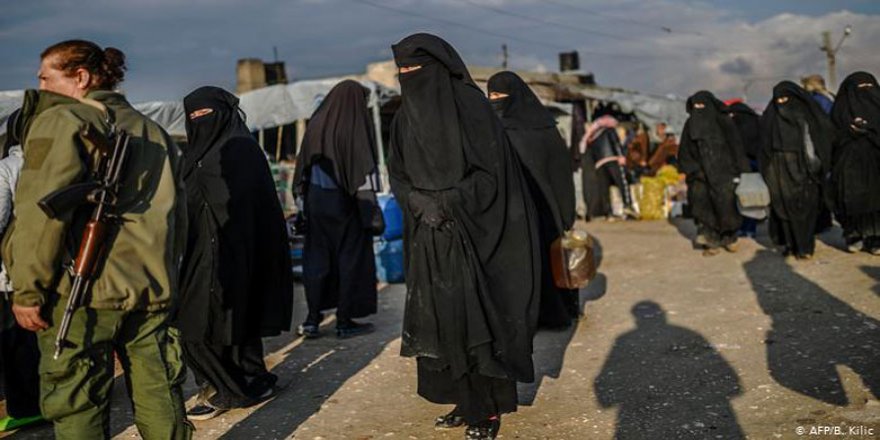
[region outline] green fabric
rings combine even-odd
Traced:
[[[53,359],[54,343],[58,327],[54,326],[37,334],[41,353],[40,366],[41,410],[45,418],[54,422],[56,439],[94,439],[109,438],[110,394],[114,376],[114,351],[124,369],[126,383],[133,403],[136,425],[143,439],[191,439],[193,427],[186,419],[183,396],[181,388],[186,375],[176,330],[168,326],[166,312],[98,310],[89,308],[81,308],[74,314],[68,340],[76,346],[65,348],[58,360]],[[52,322],[59,323],[63,314],[64,303],[59,301],[52,308]]]
[[[22,418],[15,418],[8,416],[0,419],[0,432],[6,432],[14,430],[37,423],[44,421],[43,417],[39,415],[30,417]]]
[[[48,292],[69,287],[59,285],[59,278],[66,282],[68,277],[60,277],[60,269],[65,252],[63,244],[72,215],[57,219],[49,219],[36,204],[44,196],[54,190],[84,180],[87,170],[79,154],[87,149],[78,136],[79,128],[90,121],[100,130],[106,132],[105,115],[98,109],[70,98],[42,91],[32,119],[24,123],[29,126],[24,143],[24,165],[16,188],[15,213],[6,235],[3,257],[16,290],[12,301],[23,306],[33,306],[46,304]]]
[[[182,153],[161,127],[132,108],[121,94],[98,90],[88,94],[87,98],[104,104],[118,129],[127,131],[132,136],[116,212],[122,213],[123,222],[97,278],[93,282],[88,307],[107,310],[163,310],[170,307],[178,290],[178,268],[184,245],[186,221],[185,202],[181,174]],[[15,287],[14,303],[26,306],[43,305],[55,292],[67,296],[71,278],[62,274],[62,265],[70,261],[77,249],[69,243],[80,241],[79,227],[71,230],[72,215],[56,220],[49,219],[37,206],[37,201],[54,190],[85,179],[88,171],[83,161],[94,162],[93,148],[78,137],[79,128],[90,122],[102,131],[107,132],[106,114],[96,106],[41,91],[34,118],[26,134],[23,169],[16,192],[16,216],[5,244],[3,254]]]

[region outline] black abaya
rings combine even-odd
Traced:
[[[11,310],[11,301],[7,301],[8,292],[0,292],[0,354],[0,368],[3,378],[3,388],[7,415],[16,418],[26,418],[40,415],[39,398],[40,394],[39,377],[38,373],[40,356],[36,333],[24,329],[17,324]]]
[[[376,313],[377,307],[377,287],[372,239],[363,226],[353,197],[341,190],[325,189],[312,184],[308,190],[305,207],[309,220],[309,225],[304,244],[303,280],[309,312],[306,323],[316,325],[320,324],[321,311],[336,308],[337,322],[342,323]]]
[[[541,259],[541,296],[538,323],[541,327],[554,328],[567,327],[578,314],[578,290],[557,288],[554,283],[549,256],[551,244],[573,225],[576,216],[574,184],[572,178],[573,171],[569,153],[556,127],[555,120],[521,78],[511,72],[500,72],[488,80],[488,92],[498,92],[508,95],[492,102],[513,147],[523,167],[531,196],[537,208]]]
[[[217,87],[202,87],[183,99],[187,115],[202,109],[212,110],[199,117],[187,119],[188,147],[185,151],[184,179],[186,186],[189,223],[187,249],[183,259],[180,302],[175,314],[175,325],[180,331],[188,364],[192,365],[198,382],[215,391],[207,402],[217,407],[226,408],[253,402],[258,396],[249,392],[270,387],[275,378],[263,368],[258,371],[246,365],[246,358],[235,354],[260,347],[260,354],[250,354],[262,364],[262,348],[255,343],[260,337],[275,336],[290,328],[293,286],[287,230],[266,158],[244,124],[234,96]]]
[[[420,377],[419,394],[436,403],[456,403],[467,421],[478,421],[516,408],[514,380],[532,382],[534,375],[531,354],[539,301],[540,270],[536,215],[524,176],[499,122],[485,96],[473,82],[457,52],[443,40],[425,33],[409,36],[393,47],[398,66],[422,66],[416,70],[401,74],[402,105],[393,123],[389,166],[392,188],[404,211],[407,295],[401,355],[418,358],[420,376],[427,371],[435,373]],[[494,380],[506,382],[503,386],[482,386]],[[481,404],[468,404],[477,399]]]
[[[869,248],[880,248],[880,87],[873,75],[865,72],[857,72],[848,76],[842,83],[831,113],[833,121],[840,135],[834,145],[831,181],[836,214],[843,227],[846,238],[851,242],[865,240]]]
[[[771,195],[770,233],[775,243],[798,257],[806,257],[812,255],[815,249],[815,233],[821,209],[824,204],[822,189],[824,178],[829,169],[833,128],[828,118],[818,105],[804,89],[789,81],[784,81],[774,87],[773,96],[761,119],[762,146],[760,152],[760,169]]]
[[[309,311],[306,324],[319,326],[323,310],[336,308],[337,324],[347,325],[352,318],[360,318],[377,312],[377,291],[372,236],[367,232],[370,216],[364,216],[363,212],[371,213],[375,202],[374,188],[364,189],[377,167],[372,125],[367,105],[368,90],[355,81],[347,80],[338,84],[329,92],[310,120],[297,161],[297,170],[294,180],[297,193],[304,198],[304,212],[308,222],[304,252],[303,279]],[[331,189],[311,183],[313,167],[318,167],[332,180]]]
[[[735,181],[742,173],[750,172],[750,168],[740,135],[724,104],[709,92],[701,91],[690,97],[687,103],[687,109],[690,115],[683,131],[678,160],[680,171],[687,175],[688,203],[702,239],[699,243],[709,248],[715,248],[728,245],[736,241],[736,234],[743,221],[736,204]]]

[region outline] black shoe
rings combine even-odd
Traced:
[[[454,410],[447,415],[440,416],[435,419],[435,429],[441,430],[448,429],[452,429],[460,427],[465,424],[463,417],[456,414],[456,410]]]
[[[481,422],[477,424],[468,426],[465,432],[465,440],[495,440],[500,428],[500,418],[497,417],[492,419]]]
[[[199,404],[186,412],[186,415],[189,420],[200,421],[209,420],[214,418],[227,411],[228,410],[216,408],[207,404]]]
[[[341,339],[345,339],[373,332],[375,326],[371,323],[359,323],[352,321],[347,321],[347,322],[338,324],[336,329],[337,337]]]
[[[317,338],[321,336],[320,330],[318,325],[314,324],[304,323],[297,328],[297,334],[307,339],[312,339]]]

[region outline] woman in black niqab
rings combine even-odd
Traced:
[[[727,112],[727,107],[710,92],[699,91],[687,100],[687,110],[690,116],[685,125],[678,157],[680,171],[687,175],[688,199],[698,231],[695,244],[703,249],[706,256],[715,255],[723,248],[731,252],[736,250],[737,233],[742,223],[742,217],[738,211],[735,192],[737,179],[750,169],[739,132]]]
[[[867,72],[857,72],[848,76],[842,83],[832,110],[831,116],[839,135],[834,145],[831,180],[836,215],[843,227],[848,250],[856,252],[862,249],[875,255],[880,255],[880,88],[875,77]]]
[[[181,272],[180,301],[174,317],[176,327],[180,330],[187,364],[193,371],[200,389],[200,403],[188,414],[195,418],[207,418],[227,409],[252,405],[272,392],[276,377],[267,371],[263,359],[262,337],[275,336],[290,328],[293,286],[286,226],[266,158],[246,127],[235,96],[218,87],[201,87],[184,98],[188,144],[185,150],[184,179],[187,191],[188,231],[187,247]]]
[[[372,331],[372,324],[356,322],[352,320],[375,313],[377,308],[377,291],[372,237],[368,230],[376,202],[375,192],[378,188],[376,172],[376,152],[372,124],[367,105],[368,90],[355,81],[347,80],[336,85],[324,99],[309,121],[297,160],[294,184],[298,196],[304,199],[304,212],[308,225],[305,235],[303,278],[309,314],[298,331],[308,338],[320,336],[319,326],[323,318],[322,311],[336,307],[337,336],[345,338]]]
[[[548,328],[561,328],[569,326],[579,313],[578,290],[559,288],[555,286],[548,256],[552,242],[573,226],[576,215],[572,161],[553,117],[523,80],[513,72],[501,72],[489,78],[488,87],[490,100],[522,165],[532,199],[537,209],[541,260],[541,295],[538,326]]]
[[[784,81],[774,86],[772,99],[766,108],[761,118],[762,145],[759,158],[761,172],[768,186],[771,196],[770,234],[776,244],[782,247],[785,253],[800,259],[812,258],[815,248],[815,233],[820,212],[825,205],[822,190],[824,177],[830,169],[831,150],[833,127],[829,119],[808,92],[791,81]]]
[[[536,213],[522,172],[500,124],[485,96],[472,80],[457,52],[447,43],[434,35],[415,33],[392,47],[401,75],[402,104],[393,123],[389,167],[392,189],[404,211],[407,295],[401,355],[418,359],[418,393],[431,402],[457,405],[451,414],[438,418],[437,427],[455,427],[467,422],[470,438],[492,438],[500,423],[500,414],[517,410],[516,381],[533,381],[532,342],[537,317],[540,276]]]

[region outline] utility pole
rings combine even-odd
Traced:
[[[508,49],[507,44],[502,44],[502,68],[503,70],[507,70],[508,66]]]
[[[845,40],[852,32],[852,27],[848,25],[844,28],[844,33],[837,45],[832,48],[832,36],[830,31],[825,31],[822,33],[823,39],[823,44],[819,49],[825,52],[828,66],[828,82],[827,87],[833,91],[837,86],[836,73],[836,55]]]

